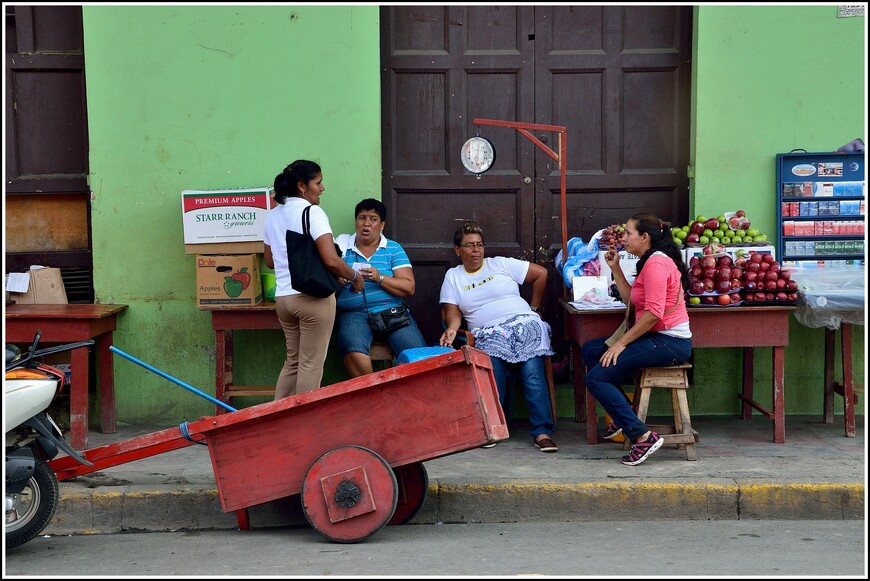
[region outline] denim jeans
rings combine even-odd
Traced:
[[[674,337],[655,332],[649,332],[629,344],[619,355],[616,362],[607,367],[600,366],[600,357],[609,349],[604,342],[606,338],[593,339],[582,345],[582,355],[587,371],[584,384],[620,428],[633,441],[648,431],[648,427],[638,417],[622,388],[622,383],[631,382],[637,370],[648,367],[663,367],[681,364],[689,359],[692,349],[691,340]]]
[[[396,358],[405,349],[421,347],[426,347],[427,345],[413,317],[409,315],[411,320],[410,324],[383,337],[374,337],[365,312],[355,311],[344,311],[339,313],[336,321],[339,351],[342,358],[349,352],[358,352],[368,354],[373,340],[386,340]]]
[[[507,415],[509,394],[508,389],[509,384],[508,377],[509,370],[516,373],[524,388],[524,394],[528,404],[531,427],[529,433],[533,438],[541,434],[552,434],[555,429],[552,420],[551,404],[543,356],[532,357],[524,362],[516,363],[509,363],[497,357],[491,356],[494,374],[501,404]]]

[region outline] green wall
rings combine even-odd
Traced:
[[[214,388],[214,339],[208,314],[195,308],[194,256],[184,255],[179,194],[185,189],[267,186],[286,164],[297,158],[311,158],[323,165],[326,190],[322,203],[336,232],[352,230],[351,205],[363,197],[380,197],[380,47],[378,6],[94,6],[84,6],[95,286],[98,302],[130,304],[120,319],[115,346],[210,394]],[[791,149],[832,150],[857,136],[866,136],[864,80],[865,18],[836,19],[836,6],[796,7],[706,6],[696,9],[693,108],[691,215],[743,208],[760,228],[775,239],[774,155]],[[128,361],[115,357],[118,421],[139,424],[176,422],[214,413],[214,405]],[[793,320],[786,358],[786,413],[821,413],[821,329],[806,329]],[[739,407],[735,393],[741,355],[736,348],[696,352],[692,409],[694,414],[737,414]],[[237,384],[272,384],[285,351],[281,331],[236,332]],[[769,354],[764,353],[756,365],[759,401],[770,378]],[[342,365],[333,350],[326,364],[325,383],[344,379]],[[857,337],[855,375],[864,378],[864,339]],[[560,415],[568,415],[571,406],[564,388],[560,390]],[[263,400],[241,400],[240,406]]]
[[[691,215],[715,215],[742,208],[771,241],[776,242],[775,155],[800,148],[810,151],[831,151],[859,136],[866,140],[866,17],[837,18],[837,5],[820,6],[704,6],[697,8],[694,31],[692,156],[695,176],[691,184]],[[821,414],[823,398],[823,359],[824,329],[808,329],[792,317],[785,359],[785,410],[791,414]],[[701,350],[696,350],[693,388],[690,392],[693,413],[739,413],[740,405],[734,394],[742,357],[739,349]],[[771,367],[769,349],[764,349],[755,366],[757,401],[770,404]],[[865,382],[865,325],[853,331],[854,376],[862,389]],[[836,411],[842,414],[843,398],[835,397]],[[863,414],[863,396],[858,411]]]
[[[89,127],[95,289],[99,302],[129,304],[113,340],[118,348],[203,391],[214,394],[214,338],[208,313],[195,308],[194,256],[184,254],[180,196],[181,190],[270,186],[276,174],[296,158],[314,159],[323,166],[325,191],[322,203],[336,232],[353,231],[352,201],[380,194],[379,18],[377,6],[164,6],[83,7]],[[118,420],[135,423],[189,420],[214,412],[214,405],[118,356],[115,361]],[[237,333],[237,359],[253,363],[249,372],[242,365],[236,381],[273,385],[284,353],[283,334],[279,332]],[[325,380],[335,381],[340,362],[333,360]]]

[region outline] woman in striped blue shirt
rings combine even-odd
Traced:
[[[336,241],[342,251],[344,261],[363,276],[365,283],[364,293],[352,292],[350,288],[342,288],[337,293],[337,330],[339,350],[346,369],[351,378],[373,372],[369,351],[374,339],[387,341],[396,357],[407,348],[425,347],[426,343],[412,316],[408,325],[382,336],[375,336],[368,322],[368,313],[376,313],[403,304],[404,298],[414,294],[415,281],[410,261],[404,249],[396,242],[385,237],[382,232],[385,224],[386,208],[379,200],[368,198],[359,202],[355,209],[355,234],[341,234]],[[348,281],[339,279],[343,285]]]

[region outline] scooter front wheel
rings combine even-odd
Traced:
[[[35,458],[36,461],[33,474],[21,493],[6,493],[5,530],[5,546],[7,550],[21,545],[31,540],[41,533],[53,517],[59,501],[59,490],[56,475],[41,458]]]

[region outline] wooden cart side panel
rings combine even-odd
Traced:
[[[268,413],[206,432],[218,489],[224,511],[229,512],[300,493],[307,469],[320,455],[338,446],[358,445],[374,450],[393,467],[431,459],[478,447],[484,443],[506,439],[508,434],[491,369],[467,364],[461,359],[458,364],[430,367],[423,372],[407,374],[415,364],[399,365],[396,377],[362,389],[351,390],[326,388],[317,391],[331,393],[330,397],[318,398],[304,404],[275,409]]]

